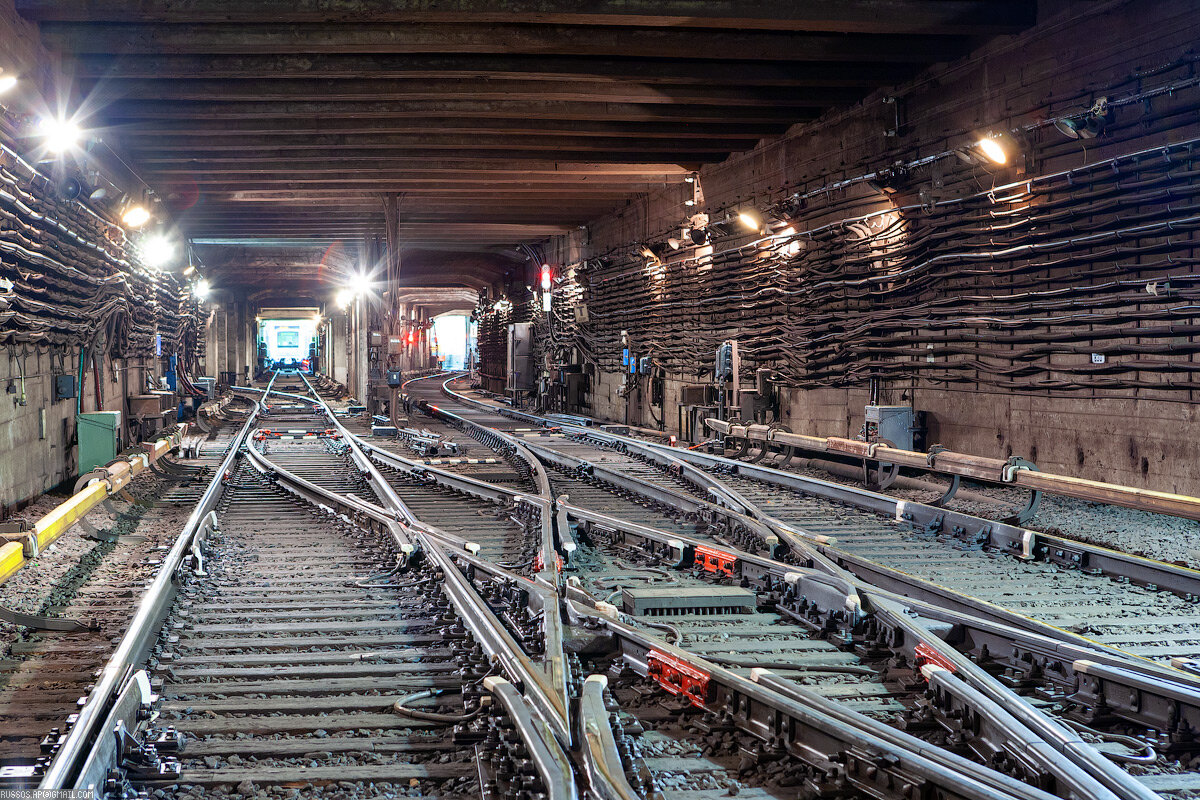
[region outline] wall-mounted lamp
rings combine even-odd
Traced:
[[[975,144],[980,153],[990,162],[997,165],[1008,165],[1020,151],[1020,147],[1011,134],[999,131],[989,131],[978,139]]]

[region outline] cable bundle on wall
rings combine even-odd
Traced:
[[[758,233],[715,235],[711,249],[685,250],[648,261],[638,248],[593,271],[577,302],[587,302],[589,323],[574,325],[567,292],[557,294],[552,343],[593,352],[605,372],[621,372],[621,332],[685,382],[710,374],[715,349],[725,339],[738,339],[745,368],[771,367],[785,384],[802,388],[859,386],[871,379],[993,386],[1009,390],[1200,390],[1196,316],[1200,316],[1200,277],[1193,248],[1200,221],[1200,141],[1188,141],[994,187],[985,184],[1008,175],[957,162],[943,178],[950,184],[986,186],[946,201],[905,200],[905,185],[842,191],[778,214],[775,223]]]
[[[197,305],[176,276],[142,268],[131,261],[125,236],[121,228],[85,211],[78,203],[56,200],[50,180],[5,151],[0,152],[0,280],[0,285],[7,286],[0,309],[0,341],[89,346],[102,331],[114,357],[154,355],[161,335],[163,350],[194,358],[201,321]]]

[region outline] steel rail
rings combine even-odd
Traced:
[[[605,467],[529,442],[519,443],[541,459],[567,469],[583,470],[593,477],[688,513],[692,513],[713,519],[724,518],[731,527],[741,527],[754,535],[769,549],[773,549],[783,537],[795,549],[799,543],[797,539],[809,538],[813,541],[833,541],[828,537],[805,535],[788,526],[769,527],[761,520],[749,515],[744,504],[736,492],[712,480],[702,472],[690,468],[682,474],[701,490],[720,502],[704,500],[664,486],[646,483]],[[488,435],[514,442],[519,440],[504,432],[483,426],[445,409],[430,405],[427,412],[435,416],[474,426]],[[566,548],[570,536],[560,528],[559,537]]]
[[[901,614],[891,614],[885,603],[879,612],[891,618],[888,622],[909,634],[909,641],[934,645],[935,649],[989,693],[999,693],[999,698],[974,703],[974,707],[991,704],[981,712],[991,721],[991,725],[1005,736],[1015,754],[1020,753],[1080,796],[1100,798],[1154,798],[1155,794],[1146,790],[1084,743],[1075,735],[1035,711],[1013,693],[998,685],[972,662],[945,643]],[[1012,717],[1005,707],[1015,709],[1021,720]],[[1118,793],[1109,790],[1105,783],[1112,784]],[[1059,754],[1068,755],[1065,763]],[[746,504],[746,509],[753,509],[753,504]]]
[[[570,761],[551,731],[547,727],[540,736],[524,738],[527,748],[547,790],[546,800],[575,800],[577,792]],[[541,726],[546,726],[544,721],[534,719],[527,701],[511,683],[498,677],[484,678],[484,686],[501,703],[519,731],[536,731]]]
[[[652,652],[689,663],[703,672],[711,685],[703,704],[716,710],[732,711],[735,719],[761,739],[781,738],[793,755],[821,768],[829,768],[829,754],[845,753],[848,758],[843,775],[852,786],[874,797],[894,797],[886,787],[908,784],[916,776],[933,784],[951,797],[996,800],[1048,800],[1055,796],[970,761],[956,758],[919,740],[880,736],[870,720],[823,697],[792,698],[640,631],[579,601],[595,599],[574,589],[575,598],[567,601],[575,618],[606,629],[617,638],[623,656],[640,674],[649,674]],[[809,732],[809,741],[802,743],[790,728],[791,724]],[[871,769],[857,769],[854,762],[870,765]]]
[[[1034,731],[1060,754],[1119,797],[1141,800],[1152,800],[1156,795],[1080,740],[1076,733],[1033,708],[1027,701],[957,651],[951,648],[947,654],[969,679],[972,686],[996,702],[1015,712],[1025,726]],[[830,546],[799,542],[799,549],[830,573],[857,583],[862,583],[841,566],[832,562],[825,552]],[[450,390],[448,380],[442,383],[442,390],[461,402],[496,413],[510,413],[545,426],[549,421],[532,415],[495,408]],[[913,623],[898,616],[892,621],[899,627],[908,628],[910,633],[920,635],[932,645],[936,637]],[[872,493],[850,489],[851,493],[870,494],[876,502],[916,506]],[[607,433],[601,435],[585,429],[577,429],[580,433],[606,440],[620,441],[627,438]],[[739,498],[746,506],[748,514],[755,511],[755,506]],[[688,451],[692,458],[717,458]],[[759,512],[760,519],[770,524],[769,516]],[[731,462],[757,470],[768,468]],[[1052,760],[1045,765],[1058,770],[1059,765]],[[646,445],[658,449],[670,449],[657,445]],[[789,532],[780,530],[781,539]],[[940,650],[947,646],[937,641]]]
[[[220,499],[227,476],[257,419],[258,410],[256,406],[230,445],[224,459],[163,560],[160,569],[139,602],[135,613],[117,648],[101,670],[98,678],[78,712],[76,722],[53,756],[39,785],[39,790],[57,792],[89,789],[74,783],[78,775],[85,774],[84,763],[94,742],[106,732],[99,729],[112,702],[117,696],[136,664],[143,660],[153,641],[176,592],[176,575],[195,538],[210,521],[209,515]]]
[[[378,496],[385,501],[392,510],[402,515],[405,520],[412,521],[415,517],[410,510],[358,445],[357,440],[341,423],[328,405],[319,395],[303,373],[297,373],[315,400],[315,404],[326,416],[335,429],[340,433],[347,444],[353,461],[359,470],[367,477],[370,484]],[[402,552],[411,557],[416,545],[410,542],[401,546]]]
[[[1200,595],[1200,571],[1149,559],[914,502],[899,500],[882,494],[713,455],[651,443],[635,443],[653,451],[667,451],[671,457],[711,468],[728,469],[733,473],[838,502],[843,502],[894,519],[905,519],[917,526],[939,524],[947,528],[961,527],[966,535],[985,532],[998,549],[1029,559],[1042,555],[1051,563],[1068,569],[1095,568],[1110,576],[1126,578],[1183,595]],[[796,551],[837,573],[847,568],[870,579],[871,586],[922,599],[946,604],[964,614],[981,617],[1077,645],[1103,646],[1086,638],[940,586],[836,548],[836,540],[821,542],[811,535],[789,540],[788,533],[797,531],[793,526],[777,527],[778,521],[759,511],[757,516],[794,544]],[[496,408],[448,389],[443,383],[443,390],[469,405],[547,425],[550,421],[520,412]],[[580,433],[611,439],[626,439],[615,434],[579,429]],[[754,505],[730,490],[752,515],[756,512]],[[1192,683],[1195,676],[1172,670],[1182,680]],[[1200,692],[1200,678],[1194,681]]]
[[[522,683],[533,696],[547,723],[552,725],[569,748],[571,740],[570,727],[566,723],[569,705],[567,690],[568,680],[566,663],[562,648],[562,631],[556,605],[552,603],[544,610],[543,619],[547,662],[544,676],[528,671],[520,673]],[[305,376],[300,374],[316,403],[357,456],[355,463],[371,476],[371,483],[384,489],[376,493],[389,507],[389,511],[400,514],[408,529],[416,533],[407,553],[417,544],[424,544],[425,555],[436,562],[444,562],[446,556],[435,546],[431,551],[424,539],[432,534],[441,534],[434,525],[415,516],[402,501],[374,464],[360,449],[359,438],[343,426]],[[460,601],[474,605],[476,603],[487,606],[472,592],[460,592]],[[541,497],[543,530],[547,528],[549,503]],[[503,658],[504,650],[496,643],[496,656]],[[275,466],[276,473],[295,477]],[[549,568],[557,573],[557,566],[552,562]],[[440,563],[443,569],[447,568],[446,563]]]
[[[938,784],[956,790],[954,796],[985,800],[1016,798],[1046,800],[1051,796],[974,762],[956,758],[920,740],[895,731],[897,738],[893,743],[874,736],[872,728],[883,725],[855,712],[838,708],[835,702],[822,698],[815,704],[799,703],[804,709],[799,712],[775,692],[757,692],[756,697],[775,715],[781,714],[848,747],[870,746],[876,754],[871,763],[889,762],[897,757],[897,749],[914,750],[899,756],[905,766],[910,766],[908,757],[915,759],[918,773]],[[604,799],[624,798],[627,785],[613,765],[620,763],[609,729],[607,738],[603,732],[609,723],[602,703],[586,703],[589,683],[605,680],[600,676],[590,676],[585,682],[578,718],[580,747],[588,776],[602,783],[597,794]],[[599,604],[595,598],[574,587],[566,591],[576,601],[567,603],[576,618],[585,616],[606,627],[625,643],[633,643],[635,650],[623,649],[624,654],[645,670],[644,654],[652,651],[665,652],[699,667],[724,685],[744,693],[752,684],[728,671],[595,611]],[[497,578],[523,586],[525,580],[499,566],[460,552],[454,556]],[[1110,800],[1114,797],[1086,779],[1076,776],[1075,786],[1088,790],[1082,796]],[[730,701],[713,708],[743,708],[738,703]],[[581,612],[577,602],[582,599],[592,611]],[[839,709],[841,720],[828,713],[830,709]],[[830,752],[827,748],[814,747],[811,753]],[[948,758],[950,766],[940,767]]]
[[[250,446],[245,450],[253,466],[268,475],[282,487],[317,506],[332,510],[336,507],[371,519],[386,526],[398,546],[412,548],[412,542],[420,543],[421,551],[443,574],[443,585],[447,595],[485,650],[502,664],[505,670],[533,698],[534,706],[540,709],[541,725],[535,724],[521,700],[519,705],[512,697],[497,697],[507,709],[552,797],[569,799],[574,793],[573,775],[568,771],[564,776],[561,767],[567,761],[558,741],[570,741],[565,698],[561,707],[556,709],[553,694],[544,684],[543,676],[469,583],[452,564],[437,538],[450,539],[435,528],[418,520],[401,504],[388,509],[359,498],[334,492],[293,474]],[[327,405],[322,400],[317,404],[336,424],[336,419]],[[398,514],[407,515],[415,524],[410,526],[397,519]],[[502,686],[496,684],[488,689],[494,693],[504,692]],[[344,436],[354,437],[339,424]]]
[[[956,639],[974,642],[976,653],[986,646],[991,653],[1032,653],[1063,664],[1062,685],[1077,680],[1075,664],[1101,664],[1109,668],[1108,673],[1093,669],[1087,674],[1142,700],[1113,709],[1135,724],[1151,725],[1146,705],[1152,697],[1161,703],[1177,703],[1189,709],[1188,717],[1200,715],[1200,696],[1178,683],[1179,678],[1186,680],[1191,676],[1072,634],[1055,638],[992,622],[981,617],[959,613],[861,583],[838,579],[847,597],[833,604],[833,609],[865,605],[856,592],[876,601],[889,600],[919,613],[924,618],[948,622],[960,632]],[[597,511],[559,502],[559,513],[579,522],[622,533],[633,540],[677,549],[679,562],[685,561],[683,548],[704,545],[703,541],[607,516]],[[522,492],[422,465],[368,445],[376,456],[396,467],[429,476],[448,487],[487,499],[515,501],[528,495]],[[733,549],[740,565],[756,564],[762,572],[745,578],[759,582],[765,573],[780,585],[791,575],[808,571],[787,564]],[[466,549],[469,542],[441,534],[459,549]],[[1167,684],[1176,687],[1174,692],[1154,692]],[[1106,691],[1107,703],[1115,705],[1114,691]],[[1018,668],[1020,659],[1014,655],[1010,667]],[[811,587],[804,594],[810,597],[818,596]],[[944,654],[950,646],[936,648]],[[1064,633],[1043,625],[1052,633]]]

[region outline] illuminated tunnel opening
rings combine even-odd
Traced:
[[[459,313],[448,313],[434,318],[434,341],[436,345],[436,356],[442,369],[455,370],[468,368],[467,357],[473,336],[473,326],[468,315]]]
[[[316,333],[316,323],[311,319],[275,319],[265,318],[259,320],[258,326],[259,332],[258,336],[260,356],[265,359],[265,368],[291,367],[309,370],[309,359]]]

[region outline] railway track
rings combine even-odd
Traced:
[[[1089,553],[1072,562],[1073,551],[1055,553],[1041,542],[1028,562],[987,548],[987,522],[946,514],[923,526],[913,524],[904,504],[887,517],[880,516],[878,504],[866,508],[841,500],[801,491],[772,479],[771,470],[759,470],[766,478],[744,476],[738,465],[697,456],[691,460],[706,470],[738,505],[771,522],[781,522],[782,533],[802,533],[806,545],[835,564],[876,580],[882,572],[894,576],[888,587],[903,593],[940,601],[960,591],[964,609],[992,608],[1005,623],[1034,616],[1041,623],[1030,626],[1043,634],[1058,629],[1084,633],[1101,642],[1142,657],[1190,661],[1197,625],[1193,611],[1195,594],[1177,587],[1192,576],[1170,565],[1148,565],[1141,559],[1130,575],[1113,574],[1113,569],[1087,568]],[[617,457],[595,454],[613,446],[612,439],[582,432],[570,442],[528,425],[529,417],[513,419],[474,403],[455,403],[456,395],[433,397],[426,380],[423,401],[515,434],[524,442],[622,475],[652,487],[678,488],[677,474],[660,464],[659,479],[646,482],[647,458],[620,451]],[[1005,670],[1009,684],[1030,687],[1045,662],[1024,653],[1026,668]],[[1160,585],[1138,585],[1148,567],[1175,580],[1176,590],[1169,593]],[[1198,786],[1192,777],[1146,782],[1185,793]],[[1194,703],[1196,688],[1190,676],[1158,671],[1154,678],[1181,682]],[[1044,698],[1060,702],[1070,695],[1059,687],[1042,686]],[[1113,595],[1135,610],[1115,620],[1112,615]],[[1189,733],[1166,748],[1167,752],[1189,752]],[[973,654],[995,672],[1003,665],[988,661],[987,648]],[[1156,723],[1162,731],[1175,724],[1170,711]],[[607,447],[596,450],[597,438]],[[966,535],[968,520],[975,530]],[[1095,715],[1082,715],[1094,723]]]
[[[803,490],[821,488],[822,481],[797,480],[776,470],[757,468],[749,475],[745,466],[722,459],[694,455],[702,469],[763,517],[782,522],[786,528],[804,534],[813,547],[853,571],[861,564],[886,565],[891,570],[1093,639],[1143,658],[1200,660],[1200,573],[1131,556],[1128,561],[1162,572],[1161,582],[1136,582],[1125,575],[1113,575],[1086,564],[1088,553],[1078,546],[1046,547],[1048,558],[1013,558],[1012,549],[991,546],[989,521],[936,511],[924,526],[911,517],[919,504],[905,503],[888,515],[878,513],[878,505],[855,505],[849,492],[843,500]],[[698,495],[697,489],[671,474],[664,464],[598,446],[585,435],[568,439],[539,431],[520,430],[509,423],[524,441],[653,486]],[[1170,577],[1191,591],[1167,591]],[[587,499],[594,502],[596,481]]]
[[[458,441],[460,453],[429,454],[427,444],[368,436],[364,425],[341,419],[305,379],[285,374],[274,379],[142,600],[132,625],[49,765],[41,788],[127,787],[164,796],[319,794],[707,799],[721,797],[1051,799],[1185,797],[1197,788],[1187,764],[1187,730],[1196,713],[1191,689],[1175,672],[1071,637],[1052,638],[869,584],[831,556],[839,544],[762,510],[719,466],[679,463],[610,437],[547,430],[473,403],[440,403],[417,436]],[[1003,662],[1053,652],[1057,671],[1018,675]],[[1140,680],[1139,711],[1124,707],[1110,690]],[[136,736],[121,742],[104,733],[119,718]],[[1174,728],[1155,720],[1172,699]],[[156,714],[148,728],[137,720],[139,705]],[[1013,650],[989,662],[978,650]],[[1119,738],[1138,724],[1142,738]]]
[[[225,423],[212,430],[196,456],[171,473],[159,470],[136,481],[105,505],[115,514],[112,525],[91,533],[79,532],[95,542],[78,563],[66,570],[51,588],[37,592],[46,598],[38,608],[29,608],[5,646],[0,666],[0,790],[30,785],[45,767],[47,751],[69,730],[78,710],[80,699],[93,684],[95,667],[110,655],[132,616],[130,598],[144,590],[161,560],[161,547],[170,541],[207,482],[203,474],[219,465],[237,430],[228,424],[235,416],[231,409]]]

